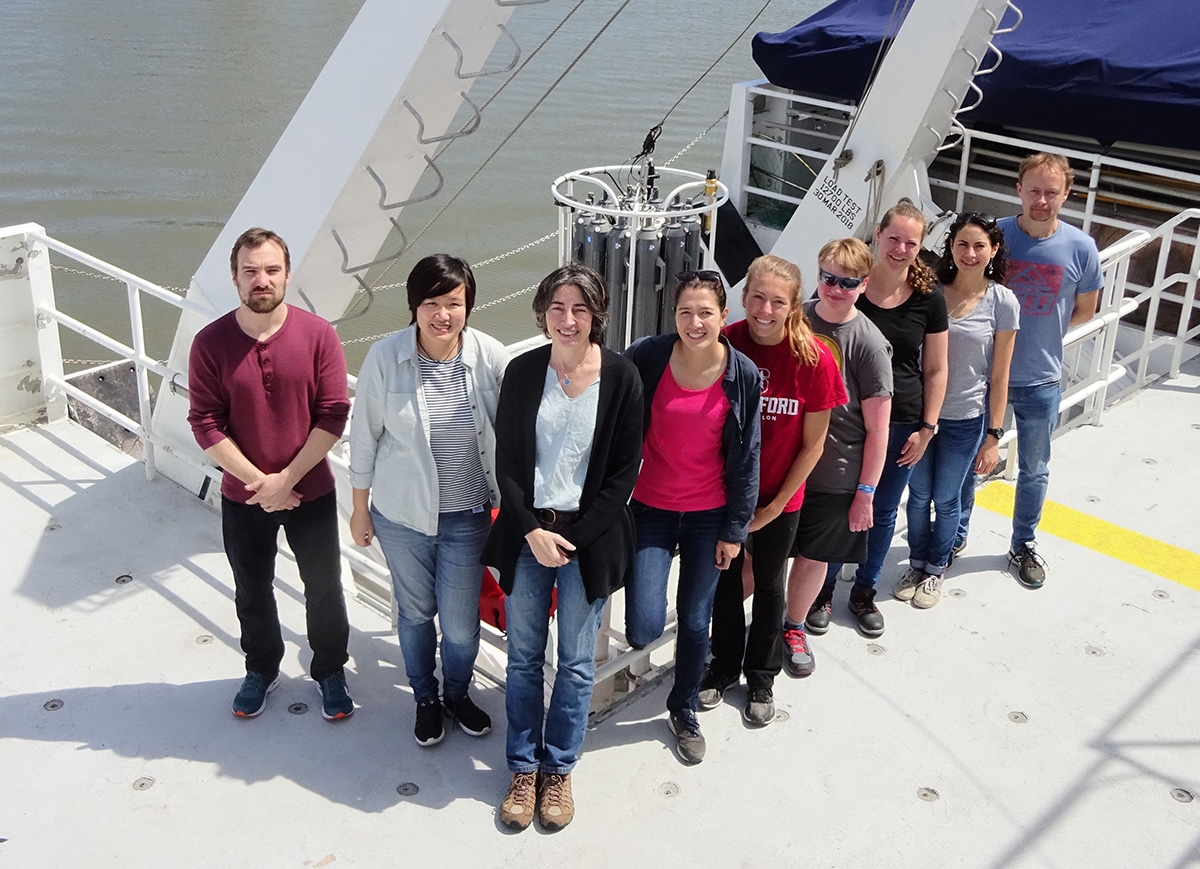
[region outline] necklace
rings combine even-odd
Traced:
[[[562,385],[569,386],[571,382],[571,377],[587,360],[590,353],[590,344],[580,361],[573,366],[568,372],[561,372],[556,369],[556,373],[559,373],[562,378]]]
[[[417,333],[417,344],[419,352],[426,358],[437,363],[444,363],[452,360],[459,353],[461,338],[455,342],[455,346],[447,356],[443,358],[439,358],[429,351],[424,345],[419,332]]]

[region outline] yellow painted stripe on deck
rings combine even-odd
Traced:
[[[1194,589],[1200,590],[1200,554],[1146,536],[1048,500],[1045,505],[1038,529]],[[994,481],[976,491],[976,504],[1011,518],[1016,489],[1009,483]]]

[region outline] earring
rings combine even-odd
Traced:
[[[989,258],[989,261],[985,268],[984,273],[986,277],[991,277],[993,273],[993,260]]]

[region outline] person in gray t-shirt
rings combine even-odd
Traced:
[[[993,218],[966,213],[952,222],[937,270],[949,313],[948,355],[949,377],[935,435],[911,475],[907,502],[909,566],[893,590],[894,597],[925,610],[940,601],[942,580],[958,533],[965,479],[973,485],[973,471],[985,474],[995,468],[1007,400],[1009,372],[1021,310],[1014,294],[999,282],[1005,279],[1008,257],[1003,234]],[[931,506],[937,517],[931,522]]]
[[[803,306],[816,338],[827,345],[841,369],[849,402],[832,410],[827,439],[822,456],[808,478],[797,531],[794,562],[788,581],[787,614],[785,620],[785,663],[793,676],[811,674],[814,663],[803,632],[824,633],[829,624],[831,595],[823,591],[827,562],[859,562],[866,554],[866,531],[872,526],[874,492],[885,462],[893,386],[890,345],[875,325],[854,306],[864,289],[875,258],[863,242],[856,239],[843,239],[827,243],[818,254],[818,299]]]

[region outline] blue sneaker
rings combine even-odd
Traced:
[[[348,692],[344,671],[338,671],[319,682],[317,687],[322,699],[322,713],[324,718],[330,721],[343,719],[352,715],[354,711],[353,701]]]
[[[248,671],[238,692],[233,702],[233,713],[237,716],[245,718],[253,718],[262,713],[265,708],[267,695],[279,685],[279,677],[277,673],[273,680],[269,680],[264,673],[257,671]]]

